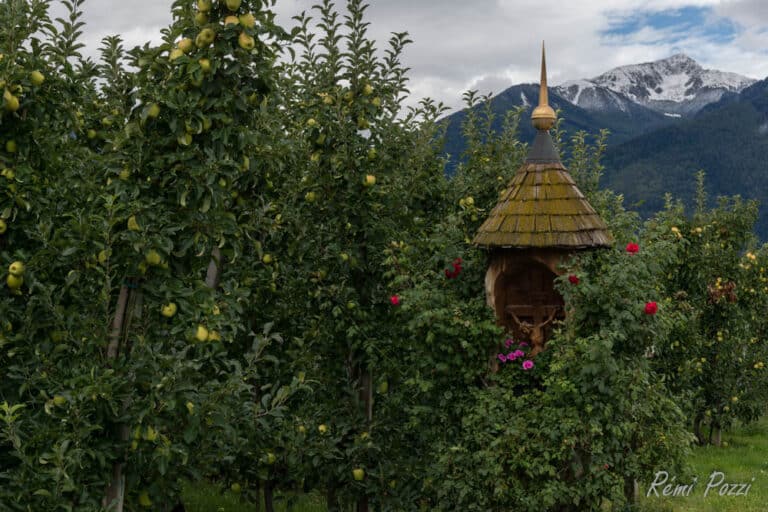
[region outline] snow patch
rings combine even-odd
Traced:
[[[668,117],[675,118],[681,118],[682,116],[681,114],[677,113],[672,113],[664,112],[664,115]]]
[[[523,107],[524,106],[530,106],[530,103],[527,98],[524,92],[521,91],[520,94],[521,99]]]

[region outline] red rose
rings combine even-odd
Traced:
[[[632,254],[636,254],[639,250],[639,245],[633,242],[631,242],[627,244],[626,248],[626,252]]]
[[[397,306],[401,303],[400,302],[399,296],[395,295],[394,295],[390,297],[390,302],[393,306]]]
[[[580,281],[579,277],[575,275],[571,274],[573,275],[569,275],[568,279],[571,284],[575,285],[579,283]]]
[[[654,315],[656,314],[658,310],[658,306],[656,302],[647,302],[644,310],[645,314],[650,315]]]

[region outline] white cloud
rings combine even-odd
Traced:
[[[392,32],[408,31],[414,42],[406,48],[403,63],[410,68],[412,103],[426,95],[454,106],[461,106],[461,95],[468,87],[497,93],[518,82],[537,82],[541,40],[546,39],[550,82],[556,84],[568,80],[595,76],[616,66],[659,59],[683,50],[705,66],[762,78],[768,74],[768,59],[763,48],[768,48],[768,0],[575,0],[567,2],[559,0],[369,0],[369,34],[384,46]],[[171,0],[88,0],[85,4],[86,38],[90,55],[96,55],[99,41],[105,34],[122,33],[128,47],[148,39],[159,42],[159,29],[169,24]],[[606,36],[605,31],[618,19],[644,12],[685,7],[712,7],[713,16],[731,19],[741,30],[731,42],[715,44],[700,30],[671,37],[673,29],[658,30],[646,27],[628,36]],[[287,27],[294,25],[291,17],[303,10],[310,11],[314,0],[277,0],[278,22]],[[337,5],[344,6],[344,0],[337,0]]]

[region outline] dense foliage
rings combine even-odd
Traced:
[[[0,5],[0,78],[4,95],[0,120],[0,258],[3,268],[0,313],[0,510],[104,510],[124,499],[124,510],[169,510],[177,505],[180,483],[215,480],[252,499],[271,501],[279,491],[324,493],[332,511],[356,501],[359,509],[398,510],[582,510],[631,502],[635,484],[659,469],[679,468],[694,431],[703,443],[737,418],[747,422],[760,416],[765,408],[766,253],[751,236],[757,206],[731,198],[710,210],[701,190],[698,210],[688,218],[676,202],[646,224],[622,208],[622,197],[598,188],[607,133],[590,142],[582,132],[567,140],[558,126],[554,138],[577,182],[610,226],[618,243],[613,249],[575,255],[556,282],[570,312],[544,353],[532,358],[497,326],[484,294],[485,255],[470,239],[526,155],[518,136],[521,109],[498,116],[486,99],[469,92],[462,130],[467,148],[450,181],[444,178],[442,106],[429,100],[407,109],[407,69],[400,63],[408,35],[395,33],[383,50],[368,36],[364,2],[349,0],[342,13],[328,0],[298,16],[290,33],[275,24],[269,1],[246,0],[177,0],[161,45],[124,50],[119,36],[104,39],[99,64],[80,56],[81,0],[67,3],[69,18],[50,22],[47,0],[10,0]]]

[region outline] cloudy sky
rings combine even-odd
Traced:
[[[554,85],[567,80],[592,77],[616,66],[656,60],[682,51],[709,68],[736,72],[754,78],[766,78],[768,72],[768,0],[369,0],[370,34],[384,43],[392,32],[408,31],[414,42],[407,48],[403,63],[411,68],[411,91],[414,98],[429,96],[453,107],[461,106],[461,93],[469,89],[497,93],[516,83],[538,81],[539,51],[542,38],[546,40],[550,83]],[[170,23],[170,0],[85,0],[85,41],[90,55],[95,55],[100,39],[107,34],[120,33],[129,46],[149,40],[158,41],[160,29]],[[303,10],[310,10],[314,0],[277,0],[278,21],[287,28],[293,25],[291,17]]]

